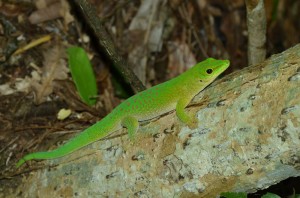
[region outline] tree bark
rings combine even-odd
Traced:
[[[194,112],[199,121],[198,128],[192,130],[177,120],[175,111],[143,125],[139,130],[134,144],[130,143],[126,135],[107,139],[96,142],[68,156],[59,159],[39,162],[43,165],[56,164],[57,166],[32,172],[30,175],[24,174],[19,186],[15,189],[13,194],[17,196],[21,193],[22,197],[123,197],[145,196],[150,197],[215,197],[222,192],[235,191],[254,192],[258,189],[263,189],[284,179],[300,175],[300,44],[282,53],[275,55],[261,63],[233,73],[215,82],[194,98],[187,110]],[[37,162],[31,162],[30,167],[36,166]],[[126,133],[125,129],[116,133]]]

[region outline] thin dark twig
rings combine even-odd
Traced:
[[[90,4],[85,1],[87,0],[76,0],[72,1],[79,9],[85,19],[85,21],[91,29],[94,34],[101,49],[112,62],[115,69],[123,76],[125,81],[130,85],[135,92],[139,92],[145,90],[145,88],[141,81],[137,77],[133,72],[133,71],[129,69],[130,67],[127,61],[118,53],[110,36],[105,29],[101,22],[101,21],[97,15],[95,8]]]

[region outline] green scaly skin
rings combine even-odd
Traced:
[[[197,120],[194,116],[189,114],[184,110],[194,96],[211,83],[217,77],[228,68],[229,64],[230,64],[228,60],[218,60],[211,58],[209,58],[204,61],[199,63],[184,73],[175,78],[141,92],[129,98],[114,109],[113,111],[100,121],[88,128],[65,144],[55,150],[44,152],[38,152],[29,154],[20,159],[16,165],[17,168],[29,160],[42,159],[52,159],[61,157],[69,154],[89,144],[98,140],[123,127],[127,128],[130,140],[134,139],[134,135],[139,127],[139,122],[151,119],[175,109],[177,117],[183,122],[189,126],[190,126]]]

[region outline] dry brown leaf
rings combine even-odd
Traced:
[[[175,77],[196,64],[196,59],[193,53],[190,49],[188,45],[186,43],[178,41],[173,41],[175,42],[169,42],[167,47],[169,52],[168,60],[169,60],[168,64],[169,78]]]
[[[41,1],[37,1],[36,5],[38,9],[39,10],[34,11],[29,17],[29,19],[30,23],[35,24],[41,23],[45,21],[56,19],[62,17],[64,20],[64,24],[67,25],[74,20],[73,16],[70,13],[70,8],[68,3],[66,0],[60,1],[51,1],[39,0]]]
[[[53,84],[52,84],[54,80],[62,80],[67,79],[69,70],[66,63],[65,59],[65,52],[62,47],[57,47],[57,46],[50,49],[43,53],[44,57],[44,61],[42,71],[41,78],[33,76],[31,85],[35,94],[35,104],[39,104],[45,101],[48,96],[53,92]]]
[[[134,48],[130,51],[128,56],[129,62],[136,66],[133,70],[134,72],[145,85],[146,79],[146,69],[148,58],[150,52],[160,52],[162,48],[163,33],[165,21],[167,20],[167,16],[165,10],[166,9],[163,5],[163,0],[155,0],[153,1],[143,1],[139,8],[137,13],[132,20],[129,27],[129,30],[136,42],[133,44]],[[139,36],[143,38],[136,38],[136,31],[141,33]]]

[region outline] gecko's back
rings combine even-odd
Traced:
[[[197,64],[193,67],[184,73],[170,80],[152,87],[137,94],[129,98],[114,109],[112,113],[117,115],[122,114],[130,115],[136,117],[140,121],[147,120],[175,109],[177,103],[180,98],[189,98],[190,100],[198,93],[202,90],[209,84],[221,73],[228,67],[230,61],[224,60],[218,60],[211,58]],[[209,69],[215,71],[215,73],[206,74],[208,73],[205,71]]]

